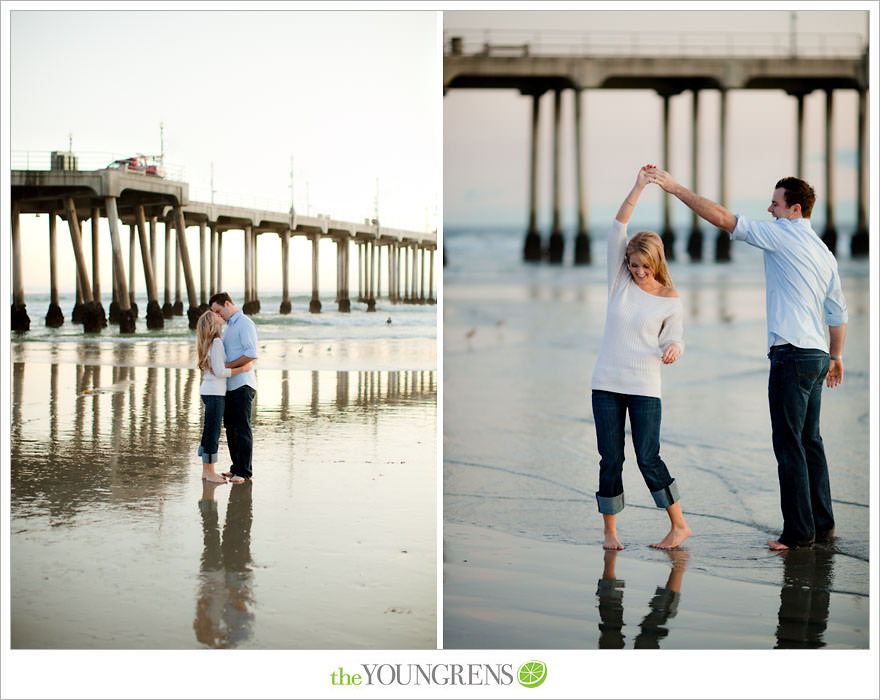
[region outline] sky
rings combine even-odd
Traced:
[[[496,12],[444,12],[444,41],[456,34],[480,42],[508,43],[598,40],[612,38],[641,53],[656,43],[704,43],[714,47],[726,44],[788,47],[793,25],[799,50],[824,42],[863,45],[868,29],[866,11],[692,10],[692,2],[664,11]],[[479,227],[526,228],[528,213],[531,99],[513,90],[449,89],[444,98],[444,229]],[[603,228],[634,180],[638,168],[645,163],[662,164],[662,99],[650,90],[586,90],[582,96],[585,175],[589,226]],[[782,91],[742,90],[728,93],[728,204],[754,216],[764,214],[776,179],[793,173],[796,160],[796,100]],[[711,199],[720,199],[719,160],[719,92],[706,89],[700,93],[698,185],[692,180],[691,149],[692,93],[685,92],[670,99],[670,162],[665,166],[677,180]],[[857,92],[841,89],[834,92],[834,161],[835,215],[839,229],[854,226],[856,211],[856,154]],[[812,92],[805,100],[806,155],[804,177],[815,186],[819,203],[812,219],[823,224],[825,183],[824,92]],[[573,91],[562,93],[561,153],[562,223],[567,232],[576,230],[577,201],[574,176]],[[546,232],[551,228],[553,95],[548,92],[542,97],[539,124],[539,227]],[[662,218],[661,192],[647,190],[640,202],[640,211],[654,227]],[[673,226],[690,225],[691,213],[676,201],[672,205]]]
[[[438,16],[435,12],[205,11],[56,9],[31,11],[31,3],[19,3],[10,13],[9,127],[12,168],[27,167],[28,162],[47,163],[50,150],[67,150],[70,141],[83,169],[103,168],[113,159],[138,153],[163,154],[170,174],[189,183],[191,200],[210,201],[213,179],[214,201],[288,211],[291,193],[291,156],[295,209],[300,213],[357,221],[374,216],[377,194],[380,220],[385,226],[422,231],[436,229],[439,216],[441,155]],[[21,217],[27,265],[23,275],[25,290],[48,286],[48,218]],[[281,288],[278,235],[259,236],[260,288]],[[224,286],[243,283],[242,234],[234,231],[224,235]],[[296,236],[291,247],[293,287],[310,288],[309,242]],[[66,224],[59,228],[60,287],[72,289],[75,265]],[[321,247],[321,291],[335,291],[335,244],[325,240]],[[110,246],[102,254],[102,291],[110,288]],[[189,229],[189,250],[197,249],[198,229]],[[356,286],[356,266],[349,277]]]

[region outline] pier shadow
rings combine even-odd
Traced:
[[[230,486],[204,482],[203,489],[198,505],[201,516],[204,544],[200,562],[199,583],[193,627],[196,638],[201,644],[213,648],[236,648],[249,640],[253,633],[255,601],[250,549],[251,530],[253,518],[252,497],[252,480]],[[214,495],[218,486],[223,490],[230,489],[222,535],[219,526],[218,505]]]
[[[665,550],[671,562],[671,568],[664,586],[658,586],[649,604],[650,610],[645,616],[639,626],[640,630],[634,641],[633,647],[637,649],[659,649],[661,640],[668,636],[667,622],[677,614],[682,581],[690,555],[685,549]],[[623,618],[623,595],[626,581],[617,578],[615,568],[618,551],[609,549],[603,553],[604,561],[602,578],[598,580],[597,589],[598,607],[600,615],[598,649],[624,649],[626,641],[623,631],[625,624]]]
[[[812,649],[824,647],[826,643],[823,638],[827,627],[829,613],[830,593],[833,576],[833,551],[816,546],[784,551],[780,553],[784,560],[783,584],[780,594],[776,649]]]

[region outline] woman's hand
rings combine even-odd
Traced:
[[[636,185],[641,188],[643,188],[648,185],[651,181],[649,169],[656,169],[656,166],[649,164],[640,168],[637,178]]]
[[[679,357],[681,353],[681,349],[677,344],[673,343],[665,350],[662,356],[662,362],[665,364],[671,364],[675,362]]]
[[[247,372],[252,370],[253,366],[253,361],[250,361],[243,365],[240,369],[241,372]]]
[[[669,173],[655,166],[649,166],[647,173],[650,182],[657,184],[666,192],[670,192],[676,187],[677,183],[674,181]]]

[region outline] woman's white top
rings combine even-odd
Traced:
[[[626,226],[615,219],[609,232],[607,256],[608,300],[604,333],[592,378],[591,389],[618,393],[661,398],[661,380],[662,354],[674,342],[684,351],[683,335],[682,306],[680,298],[655,296],[641,289],[632,278],[625,259],[627,241]]]
[[[225,367],[225,352],[223,342],[221,338],[215,338],[212,343],[207,359],[209,365],[215,374],[203,370],[203,378],[200,390],[200,395],[226,395],[226,379],[231,376],[231,369]]]

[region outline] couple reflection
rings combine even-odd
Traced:
[[[687,565],[689,554],[685,549],[662,550],[669,556],[672,566],[664,588],[658,587],[650,603],[650,610],[640,624],[640,631],[634,642],[634,649],[660,649],[660,639],[665,638],[669,632],[665,626],[668,620],[676,615],[678,606],[683,575]],[[625,644],[625,636],[622,631],[623,625],[623,590],[625,582],[616,578],[615,567],[618,550],[605,550],[604,555],[604,567],[602,577],[598,582],[597,594],[600,617],[599,649],[623,649]]]
[[[201,558],[196,614],[193,625],[196,637],[201,644],[214,648],[234,648],[251,638],[254,615],[253,606],[250,536],[252,521],[252,480],[223,489],[229,494],[222,535],[219,528],[218,504],[215,498],[215,490],[219,485],[205,481],[199,502],[204,540],[204,546]]]

